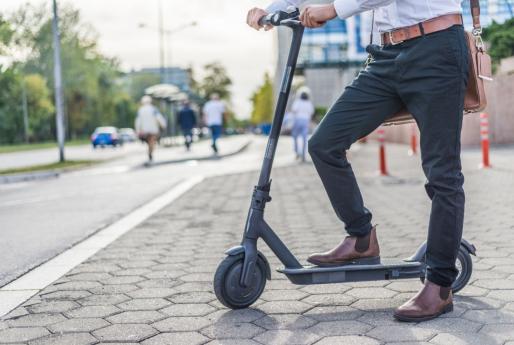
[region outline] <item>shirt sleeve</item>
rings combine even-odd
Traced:
[[[269,5],[266,9],[266,12],[270,13],[278,11],[284,11],[290,6],[298,7],[306,0],[275,0],[274,2]]]
[[[397,0],[335,0],[333,4],[337,14],[340,19],[345,19],[359,13],[366,11],[375,9],[382,6],[389,5]]]

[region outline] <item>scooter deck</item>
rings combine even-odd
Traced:
[[[425,265],[420,262],[416,262],[404,261],[400,259],[382,259],[381,264],[363,265],[353,264],[338,266],[323,267],[319,266],[305,266],[302,268],[286,268],[278,269],[278,272],[285,274],[292,283],[299,285],[322,284],[348,282],[368,281],[397,279],[418,278],[424,276],[425,272]]]

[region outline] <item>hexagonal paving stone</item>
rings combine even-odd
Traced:
[[[476,286],[488,289],[495,290],[505,290],[514,289],[514,280],[502,279],[479,279],[472,284]]]
[[[153,261],[136,260],[134,261],[127,261],[119,264],[119,266],[123,267],[124,268],[144,268],[156,265],[157,263]]]
[[[170,316],[203,316],[213,312],[217,309],[209,305],[203,304],[179,304],[175,305],[172,305],[159,311]]]
[[[111,277],[112,277],[109,273],[103,272],[94,272],[96,273],[90,272],[92,273],[80,273],[72,275],[68,275],[67,277],[75,281],[99,281],[103,279],[107,279]]]
[[[88,333],[75,333],[73,334],[53,334],[49,336],[35,340],[29,342],[29,345],[92,345],[97,343],[97,339],[96,339]]]
[[[318,305],[349,305],[353,303],[356,299],[351,296],[343,294],[315,294],[317,295],[312,295],[303,299],[302,302],[305,302],[315,306]]]
[[[139,287],[134,284],[122,284],[118,285],[103,285],[89,290],[91,293],[100,295],[111,294],[123,294],[132,291],[139,289],[137,288]]]
[[[288,300],[300,300],[308,295],[306,293],[299,290],[267,290],[269,291],[265,291],[260,298],[266,301],[275,301],[279,300],[283,301]]]
[[[251,339],[223,339],[221,340],[214,340],[205,344],[206,345],[262,345]]]
[[[212,292],[213,290],[212,282],[189,282],[187,283],[183,283],[179,285],[173,287],[173,289],[179,292],[188,292],[203,291]]]
[[[269,345],[280,344],[280,345],[287,344],[294,344],[298,345],[305,344],[312,344],[322,337],[321,336],[305,330],[296,330],[292,331],[288,330],[272,330],[261,334],[256,337],[255,336],[255,340],[263,344]]]
[[[207,326],[211,323],[207,318],[199,317],[170,317],[160,321],[151,325],[162,332],[169,332],[192,331],[197,331]]]
[[[287,330],[303,329],[307,328],[315,324],[317,321],[311,318],[305,316],[294,314],[276,314],[274,315],[267,315],[253,322],[256,323],[255,324],[268,330],[288,329]]]
[[[118,308],[119,307],[126,310],[157,310],[165,307],[171,304],[170,302],[164,299],[160,298],[148,298],[146,299],[134,299],[118,304]]]
[[[365,336],[355,336],[338,336],[326,337],[322,339],[315,343],[315,345],[334,345],[338,344],[345,345],[380,345],[380,342],[375,339],[370,338]]]
[[[321,322],[315,325],[307,330],[317,334],[327,336],[350,335],[355,335],[362,334],[366,332],[373,327],[364,323],[352,320],[345,320],[343,321],[333,321]]]
[[[45,328],[39,327],[32,327],[28,328],[23,326],[22,328],[11,328],[0,330],[0,344],[3,344],[19,342],[24,342],[45,336],[51,334]]]
[[[196,332],[181,332],[177,333],[162,333],[149,339],[144,341],[141,345],[195,345],[204,344],[209,339],[204,336]]]
[[[26,307],[31,313],[59,313],[67,311],[81,306],[77,303],[72,301],[64,301],[54,300],[52,301],[42,301],[36,304],[31,305]]]
[[[354,288],[346,293],[356,298],[390,298],[398,294],[397,292],[386,288],[378,287],[371,287],[369,288]]]
[[[475,333],[468,333],[470,334],[462,333],[451,334],[449,333],[440,333],[430,340],[429,344],[444,345],[495,345],[500,344],[495,339],[490,337],[486,335],[482,335]]]
[[[138,290],[132,291],[127,293],[127,295],[133,298],[163,298],[168,297],[176,293],[177,293],[176,290],[169,288],[144,288]]]
[[[304,314],[309,317],[318,321],[333,321],[350,320],[355,319],[363,315],[364,312],[347,306],[318,306],[320,307],[315,307]]]
[[[40,314],[30,314],[26,315],[13,319],[7,320],[6,323],[11,327],[28,327],[45,326],[53,324],[67,319],[63,315],[59,314],[42,313]]]
[[[416,280],[407,280],[405,281],[396,281],[392,282],[385,287],[389,289],[398,292],[417,292],[421,286],[421,285],[420,281]]]
[[[437,333],[474,333],[478,331],[483,325],[479,323],[459,318],[439,318],[421,323],[417,326],[419,327],[429,329]]]
[[[118,323],[142,323],[149,324],[162,319],[167,316],[157,311],[126,311],[107,318],[108,321],[115,324]]]
[[[274,301],[270,302],[266,302],[257,307],[264,312],[268,314],[278,314],[303,313],[312,308],[312,305],[299,301]]]
[[[207,303],[212,301],[216,299],[215,295],[213,293],[209,292],[191,292],[187,293],[179,293],[172,296],[168,299],[175,303]]]
[[[124,269],[117,271],[112,272],[112,275],[117,276],[140,276],[150,272],[150,269],[148,268],[133,268],[129,269]]]
[[[162,279],[158,278],[160,279],[149,279],[142,282],[136,284],[138,287],[143,288],[170,288],[175,287],[181,284],[182,284],[182,282],[176,279],[168,279],[164,278]]]
[[[87,290],[98,287],[102,286],[102,284],[96,281],[71,281],[63,283],[51,285],[48,290],[59,291],[72,291],[76,290],[80,291],[83,290]]]
[[[300,289],[300,290],[309,294],[343,294],[347,291],[348,291],[353,288],[345,284],[323,284],[321,285],[308,285],[301,288]]]
[[[514,324],[495,324],[485,325],[479,332],[480,335],[489,337],[498,343],[509,341],[514,341]]]
[[[143,281],[146,279],[139,276],[114,276],[116,277],[111,277],[107,279],[103,279],[101,282],[106,285],[126,285],[138,283]]]
[[[158,333],[156,329],[148,325],[140,324],[116,324],[96,331],[91,333],[101,341],[120,342],[138,342],[148,338]]]
[[[496,310],[497,309],[492,309],[488,310],[470,310],[463,314],[463,317],[468,320],[475,321],[479,323],[487,324],[502,323],[514,323],[514,313],[512,312]]]
[[[116,294],[118,295],[95,295],[89,296],[83,299],[80,299],[76,302],[78,302],[84,306],[91,306],[108,305],[112,305],[121,303],[129,300],[130,298],[124,295]]]
[[[39,296],[43,299],[50,300],[75,300],[79,299],[84,298],[91,295],[91,293],[87,291],[52,291],[54,292],[44,293]]]
[[[261,333],[266,330],[251,323],[243,323],[238,322],[234,323],[221,321],[214,324],[201,330],[202,331],[199,332],[212,339],[237,338],[246,338],[250,339]]]
[[[100,318],[75,318],[73,319],[69,319],[47,327],[54,333],[59,333],[82,332],[90,332],[104,327],[110,324],[104,320]]]
[[[369,331],[366,335],[371,337],[377,339],[388,342],[411,341],[422,341],[427,340],[434,336],[435,332],[431,330],[427,329],[412,327],[412,325],[404,325],[400,326],[379,326]]]
[[[68,317],[75,318],[102,318],[117,313],[121,310],[114,306],[110,305],[100,305],[96,306],[86,306],[82,307],[69,311],[65,313]]]
[[[381,311],[390,310],[395,308],[403,304],[408,298],[407,297],[401,299],[397,298],[381,299],[360,299],[351,304],[352,307],[360,310],[375,311]]]
[[[488,293],[488,297],[504,301],[514,301],[514,290],[493,290]]]

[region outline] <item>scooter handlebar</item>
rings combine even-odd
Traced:
[[[290,24],[295,24],[300,25],[299,19],[300,13],[299,9],[295,8],[289,10],[288,12],[284,11],[278,11],[273,13],[269,13],[268,15],[262,17],[259,21],[259,25],[264,26],[269,25],[274,26],[278,26]]]

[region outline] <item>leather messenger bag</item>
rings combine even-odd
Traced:
[[[480,112],[486,107],[487,103],[484,85],[484,81],[492,81],[492,69],[491,60],[485,49],[484,44],[481,37],[482,29],[480,22],[480,7],[479,0],[470,0],[470,4],[473,21],[473,28],[472,32],[466,32],[469,54],[469,75],[467,88],[464,100],[464,114]],[[386,120],[383,125],[395,125],[413,122],[413,118],[406,108],[404,108]]]

